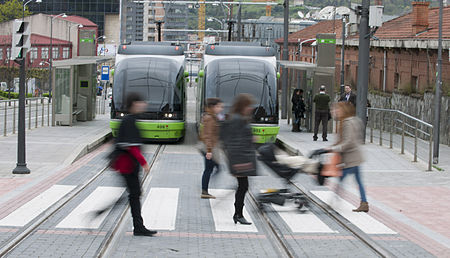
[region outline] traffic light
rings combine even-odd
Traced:
[[[12,36],[12,40],[11,57],[12,60],[19,59],[23,59],[30,48],[31,47],[30,34],[30,26],[29,22],[24,21],[15,19],[17,20],[14,20]]]

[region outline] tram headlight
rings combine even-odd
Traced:
[[[124,115],[124,113],[120,113],[120,116],[123,117]]]

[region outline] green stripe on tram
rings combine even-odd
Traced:
[[[150,122],[139,121],[136,123],[141,133],[141,138],[152,139],[178,139],[184,136],[185,130],[185,122],[167,122],[169,123],[161,122]],[[120,121],[114,120],[110,121],[110,128],[111,126],[113,136],[116,137],[120,126]]]
[[[252,131],[253,135],[258,136],[257,139],[256,143],[274,143],[276,140],[276,138],[280,128],[279,126],[252,126]]]

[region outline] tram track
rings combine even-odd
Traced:
[[[377,255],[384,258],[389,258],[396,256],[384,248],[377,243],[367,234],[350,222],[328,205],[312,194],[302,186],[299,185],[294,182],[291,182],[291,186],[297,190],[306,197],[309,205],[313,205],[342,227],[348,232],[361,242]],[[275,222],[266,214],[267,209],[262,209],[255,194],[249,191],[250,203],[258,212],[258,216],[266,223],[265,227],[268,232],[271,239],[276,240],[276,243],[274,242],[275,247],[282,257],[299,257],[295,253],[278,228]]]
[[[38,218],[31,222],[32,223],[25,228],[22,228],[18,233],[14,235],[10,238],[6,240],[4,245],[0,247],[0,257],[3,257],[9,254],[31,235],[38,230],[41,225],[53,217],[56,213],[62,209],[72,200],[81,194],[85,189],[94,184],[98,178],[106,172],[109,166],[109,163],[100,169],[95,175],[81,185],[78,186],[68,194],[62,198],[57,202],[41,214]],[[152,168],[160,153],[163,148],[163,145],[158,145],[158,146],[152,157],[151,161],[149,162],[150,168]],[[100,250],[103,250],[103,243],[109,243],[108,239],[115,231],[116,226],[112,231],[108,231],[106,239],[102,243]],[[127,207],[121,214],[119,218],[119,223],[128,211],[129,205]],[[149,172],[144,174],[143,183],[151,173],[151,169]]]
[[[130,208],[129,204],[127,204],[125,209],[122,212],[113,229],[109,231],[105,239],[102,243],[98,249],[96,257],[100,258],[101,257],[112,257],[112,252],[118,241],[125,229],[125,224],[130,214],[129,210]],[[150,170],[148,173],[145,173],[141,183],[143,191],[143,194],[146,193],[149,187],[151,179],[153,175],[152,170],[161,153],[165,150],[165,145],[159,145],[150,163],[149,162]]]

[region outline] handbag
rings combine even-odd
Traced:
[[[239,177],[251,176],[255,176],[257,175],[256,166],[256,155],[253,150],[253,156],[250,152],[246,154],[228,154],[228,161],[230,173],[234,176]]]
[[[321,176],[332,177],[338,177],[342,176],[342,167],[341,156],[340,154],[336,152],[332,152],[329,156],[327,161],[324,165],[320,173]]]

